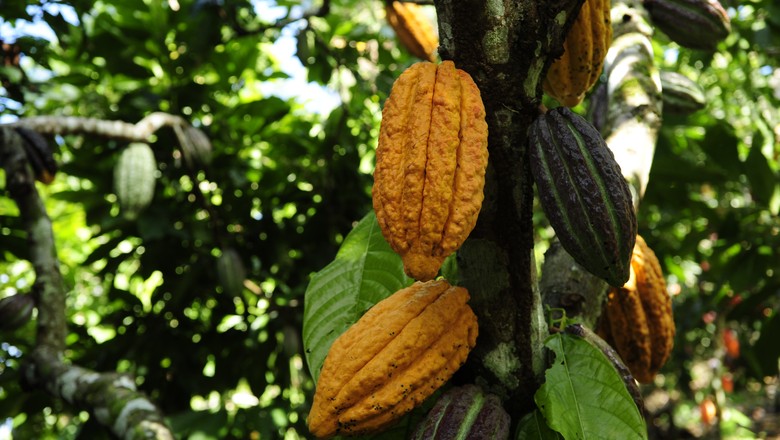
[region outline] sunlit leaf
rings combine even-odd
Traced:
[[[544,345],[555,353],[555,361],[545,374],[545,382],[535,395],[535,401],[552,429],[559,432],[567,439],[628,439],[647,438],[647,431],[640,412],[628,392],[617,371],[600,351],[582,339],[565,334],[560,333],[549,336]]]

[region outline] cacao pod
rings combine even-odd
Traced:
[[[702,109],[706,106],[706,98],[703,90],[696,82],[684,75],[676,72],[666,71],[661,71],[660,75],[663,105],[663,112],[673,114],[687,115]]]
[[[421,6],[413,3],[407,3],[399,1],[388,1],[385,8],[387,21],[393,29],[401,42],[411,54],[423,60],[434,62],[436,58],[435,52],[438,47],[438,37],[428,18],[424,14]]]
[[[632,374],[639,382],[649,383],[667,360],[673,346],[675,330],[671,302],[658,259],[642,238],[638,235],[631,262],[631,277],[623,287],[610,289],[606,306],[599,323],[599,334],[616,349],[625,362]]]
[[[133,220],[150,204],[153,197],[156,178],[155,173],[157,169],[157,164],[150,146],[144,143],[132,143],[123,150],[114,168],[114,186],[121,210],[126,218]]]
[[[644,0],[644,5],[647,10],[654,25],[665,33],[671,40],[684,47],[712,51],[716,50],[718,42],[726,38],[730,32],[730,20],[726,12],[718,0]]]
[[[212,154],[212,146],[208,137],[199,129],[188,124],[174,125],[174,130],[182,150],[184,158],[191,167],[207,165],[211,162]]]
[[[231,296],[235,297],[240,296],[244,288],[244,281],[246,278],[246,270],[243,264],[240,256],[236,250],[232,248],[225,248],[217,261],[217,273],[220,284],[224,292]]]
[[[529,151],[531,170],[536,183],[542,207],[561,244],[574,260],[588,271],[615,286],[621,286],[628,280],[631,257],[637,231],[637,225],[630,190],[612,153],[596,129],[583,118],[565,107],[559,107],[539,116],[532,124],[529,130]]]
[[[460,387],[455,387],[442,394],[426,417],[417,427],[410,440],[438,440],[465,439],[504,440],[509,437],[510,423],[510,416],[502,407],[500,399],[494,395],[484,393],[481,388],[475,385],[467,385]]]
[[[611,4],[610,0],[585,0],[576,19],[565,38],[563,55],[552,63],[543,84],[544,91],[563,105],[569,107],[575,106],[582,101],[587,91],[593,86],[600,76],[608,49],[612,40],[612,30],[610,18],[610,12]]]
[[[374,174],[373,204],[382,234],[396,253],[401,255],[406,273],[411,277],[423,281],[434,279],[445,258],[460,247],[475,225],[483,199],[484,179],[488,158],[485,112],[477,86],[466,72],[456,68],[450,60],[438,65],[426,62],[415,63],[397,79],[384,106]]]
[[[33,170],[36,179],[45,184],[51,184],[53,181],[58,170],[58,166],[53,154],[54,149],[46,138],[36,131],[22,126],[14,128],[23,140],[23,145],[27,159]]]
[[[29,294],[17,294],[1,299],[0,300],[0,331],[12,331],[21,327],[30,320],[35,304],[34,298]]]
[[[465,361],[470,350],[475,346],[478,330],[476,317],[467,303],[469,296],[466,289],[452,286],[443,279],[423,283],[419,282],[397,292],[375,305],[333,343],[324,362],[318,381],[311,411],[308,418],[309,429],[317,437],[326,438],[336,435],[356,435],[378,431],[410,411],[446,382]]]

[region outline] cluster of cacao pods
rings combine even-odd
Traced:
[[[675,330],[670,297],[667,292],[664,277],[657,257],[641,236],[637,236],[636,244],[631,261],[631,276],[628,282],[620,288],[611,288],[608,297],[608,301],[602,314],[598,328],[598,332],[608,343],[614,347],[623,359],[634,377],[640,382],[649,384],[666,361],[672,349]]]
[[[684,47],[709,51],[714,51],[718,43],[728,36],[731,29],[728,14],[718,0],[644,0],[644,6],[647,10],[654,25],[665,33],[671,40]]]
[[[445,258],[459,248],[474,227],[481,207],[487,159],[487,124],[479,90],[468,74],[447,61],[440,64],[421,62],[410,67],[397,79],[384,106],[374,175],[373,202],[381,232],[394,251],[401,256],[406,274],[419,281],[377,303],[332,343],[320,373],[308,422],[310,431],[319,438],[370,433],[380,430],[412,410],[448,381],[465,360],[475,345],[478,332],[477,318],[467,303],[469,295],[465,288],[453,286],[443,279],[434,280]],[[466,393],[472,397],[450,408],[443,408],[434,417],[464,417],[463,406],[490,414],[498,414],[500,403],[472,390]],[[437,433],[438,438],[453,438]],[[508,429],[508,416],[503,424]]]

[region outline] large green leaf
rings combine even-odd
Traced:
[[[313,276],[305,294],[303,333],[303,339],[307,361],[313,377],[317,379],[323,362],[333,341],[362,316],[370,307],[400,289],[410,284],[411,280],[404,274],[401,259],[389,246],[382,235],[374,213],[372,211],[362,219],[346,237],[334,261]]]
[[[549,336],[544,345],[554,352],[556,357],[552,367],[545,372],[545,382],[535,395],[535,400],[551,428],[559,432],[567,439],[627,439],[648,438],[643,418],[616,370],[602,352],[584,340],[574,336],[560,333]]]
[[[560,434],[550,428],[547,423],[542,414],[539,410],[534,410],[533,412],[528,414],[520,420],[515,436],[515,440],[561,440],[562,438]]]

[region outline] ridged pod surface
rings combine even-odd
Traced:
[[[643,4],[648,11],[653,24],[660,29],[673,41],[685,47],[710,51],[714,51],[717,47],[718,42],[726,38],[731,31],[730,20],[727,13],[718,0],[644,0]]]
[[[333,343],[323,364],[308,421],[310,431],[319,438],[328,438],[337,435],[357,435],[378,431],[413,409],[447,381],[465,361],[470,351],[475,345],[478,332],[477,319],[467,302],[470,296],[465,288],[452,286],[443,279],[424,283],[419,282],[397,292],[375,305]]]
[[[481,388],[475,385],[466,385],[459,387],[455,387],[442,394],[424,420],[419,423],[409,440],[439,440],[462,439],[485,440],[506,440],[509,436],[511,417],[503,408],[500,400],[497,396],[483,392]]]
[[[612,40],[612,30],[610,16],[611,0],[585,0],[578,15],[568,33],[564,42],[564,52],[560,59],[555,60],[549,69],[543,84],[544,91],[563,105],[570,107],[576,106],[582,101],[587,91],[593,86],[600,76],[608,49]]]
[[[423,60],[434,62],[436,57],[435,53],[438,47],[439,43],[437,34],[433,26],[423,12],[422,7],[416,4],[397,1],[391,1],[386,3],[386,17],[388,22],[393,29],[401,42],[411,54]]]
[[[637,225],[630,190],[612,153],[596,129],[583,118],[565,107],[557,107],[538,117],[529,128],[529,152],[531,169],[536,183],[542,207],[563,247],[582,267],[614,286],[621,286],[629,279],[630,261],[637,231]]]
[[[703,89],[696,82],[684,75],[676,72],[668,71],[661,71],[660,76],[662,89],[663,109],[664,113],[687,115],[702,109],[706,106],[706,99]]]
[[[406,273],[417,280],[425,281],[435,278],[445,258],[460,247],[475,225],[483,199],[484,176],[488,158],[485,112],[477,86],[466,72],[456,68],[450,60],[438,65],[426,62],[415,63],[397,79],[384,106],[374,174],[373,204],[382,233],[394,251],[401,255]]]
[[[120,206],[121,210],[126,218],[133,219],[150,204],[154,194],[154,188],[156,180],[155,173],[157,168],[157,164],[150,146],[144,143],[131,143],[121,154],[114,168],[114,187]]]
[[[671,302],[658,259],[642,238],[638,236],[631,263],[631,277],[623,287],[610,289],[606,307],[599,324],[599,334],[616,349],[625,362],[632,374],[639,382],[649,383],[664,364],[672,350],[675,331]]]

